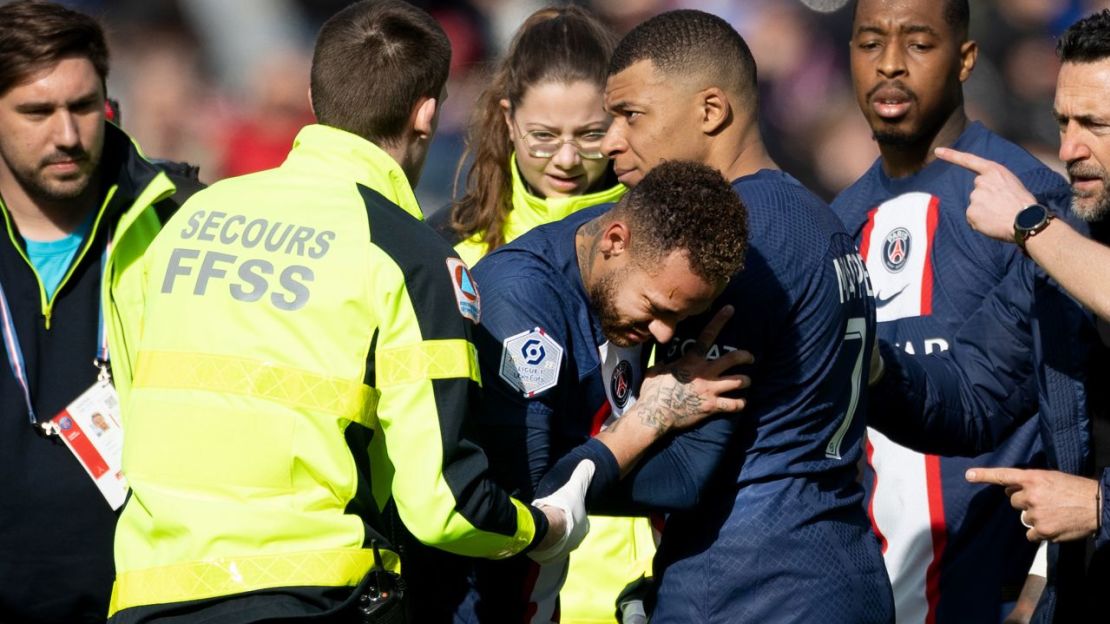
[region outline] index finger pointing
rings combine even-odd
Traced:
[[[956,150],[950,148],[938,147],[934,152],[937,157],[948,162],[964,167],[978,174],[986,173],[996,163],[992,161],[973,154]]]
[[[718,335],[728,321],[732,316],[734,312],[734,307],[730,305],[726,305],[720,309],[703,329],[698,338],[698,343],[707,347],[713,345]]]
[[[965,477],[968,482],[975,483],[983,483],[1006,486],[1016,485],[1020,486],[1024,481],[1025,470],[1012,468],[972,468],[966,472]]]

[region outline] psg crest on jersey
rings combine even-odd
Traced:
[[[611,376],[610,387],[611,395],[618,409],[623,409],[627,403],[631,393],[632,387],[632,369],[630,363],[626,360],[622,360],[615,366]]]
[[[884,239],[881,258],[884,265],[890,272],[895,273],[899,272],[904,268],[909,257],[911,238],[909,230],[903,227],[896,227]]]

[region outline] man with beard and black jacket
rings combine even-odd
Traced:
[[[131,366],[117,321],[134,318],[140,301],[141,255],[185,194],[198,188],[195,171],[149,162],[125,133],[106,119],[105,81],[108,71],[108,53],[102,29],[92,18],[53,3],[20,1],[0,6],[0,212],[5,230],[0,237],[0,321],[5,355],[0,364],[0,472],[3,476],[0,525],[0,620],[16,622],[104,622],[113,578],[112,537],[127,485],[118,477],[120,430],[116,395],[109,380],[109,369],[120,392],[126,392]],[[108,429],[96,436],[95,412]]]

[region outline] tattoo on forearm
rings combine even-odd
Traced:
[[[701,396],[689,385],[694,377],[683,368],[677,368],[671,372],[677,382],[655,390],[640,399],[643,406],[640,416],[641,423],[664,433],[673,427],[680,427],[704,413],[705,399]]]

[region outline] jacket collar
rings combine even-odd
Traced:
[[[130,206],[162,172],[159,168],[145,158],[137,144],[122,130],[112,123],[106,123],[104,150],[101,161],[101,174],[105,184],[116,186],[115,195],[118,200]]]
[[[131,224],[149,207],[173,194],[176,189],[174,184],[162,169],[147,159],[133,139],[113,123],[106,123],[104,151],[101,162],[101,178],[105,188],[103,203],[94,230],[98,228],[100,221],[116,222],[114,237],[117,241]]]
[[[416,218],[424,219],[409,181],[399,165],[390,155],[373,143],[354,134],[335,128],[319,124],[305,126],[299,133],[294,142],[293,148],[282,167],[293,167],[318,171],[323,176],[345,178],[372,189]]]
[[[507,216],[504,231],[509,240],[537,226],[562,219],[586,207],[617,201],[628,189],[621,183],[609,188],[581,195],[561,198],[543,198],[532,193],[520,176],[515,151],[510,158],[510,168],[512,175],[512,201],[513,209]]]

